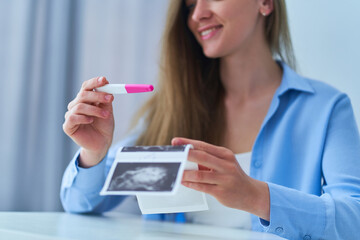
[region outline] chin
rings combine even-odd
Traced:
[[[213,59],[217,58],[222,57],[222,55],[216,51],[209,51],[203,50],[204,55],[209,58],[215,58]]]
[[[214,47],[206,46],[208,47],[203,47],[203,53],[206,57],[214,59],[216,58],[220,58],[226,56],[228,54],[229,50],[226,48],[221,47],[221,48],[218,46],[212,46]]]

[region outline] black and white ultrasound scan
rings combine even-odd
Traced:
[[[173,187],[174,187],[178,172],[180,167],[180,163],[162,163],[126,162],[118,163],[112,176],[108,191],[154,191],[158,192],[163,191],[172,191]]]
[[[167,146],[139,146],[123,147],[118,151],[114,162],[111,167],[100,195],[120,195],[159,194],[174,194],[179,187],[187,158],[188,151],[192,147],[191,145],[179,146]]]
[[[139,146],[123,147],[121,151],[124,152],[180,152],[178,151],[182,152],[185,150],[186,146],[182,145],[177,146],[165,145],[163,146]]]

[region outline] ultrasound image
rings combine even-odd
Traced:
[[[184,151],[186,147],[185,145],[171,146],[173,145],[166,145],[164,146],[141,146],[123,147],[121,151],[122,152],[175,152]]]
[[[167,191],[171,191],[174,187],[180,163],[145,163],[128,162],[124,163],[117,163],[116,167],[109,186],[108,191],[154,191],[158,192]]]

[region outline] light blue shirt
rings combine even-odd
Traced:
[[[353,239],[359,234],[360,222],[360,139],[349,97],[324,83],[301,77],[292,70],[286,64],[282,63],[283,71],[282,81],[273,98],[269,109],[253,146],[251,163],[250,176],[268,183],[270,194],[270,222],[252,216],[252,230],[273,233],[289,239]],[[104,160],[94,167],[87,169],[83,169],[77,166],[78,152],[70,163],[64,174],[61,190],[61,200],[66,211],[79,213],[86,212],[102,212],[110,210],[119,204],[124,198],[117,196],[100,196],[99,192],[103,185],[107,174],[114,159],[117,147],[127,145],[134,145],[136,140],[143,130],[145,124],[141,124],[129,137],[112,148]],[[153,215],[160,219],[177,221],[173,215]]]

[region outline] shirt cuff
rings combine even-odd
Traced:
[[[76,177],[74,181],[73,186],[85,193],[98,192],[100,191],[104,184],[106,176],[105,175],[105,169],[106,163],[105,158],[106,160],[107,156],[103,159],[96,165],[92,167],[88,168],[83,168],[78,165],[79,154],[74,163],[75,166],[77,171]]]
[[[297,238],[299,235],[306,239],[310,237],[317,239],[321,238],[325,225],[325,220],[326,218],[324,202],[320,197],[310,194],[304,193],[300,191],[275,184],[268,182],[270,194],[270,221],[259,218],[260,224],[265,232],[273,233],[282,237],[293,239]]]

